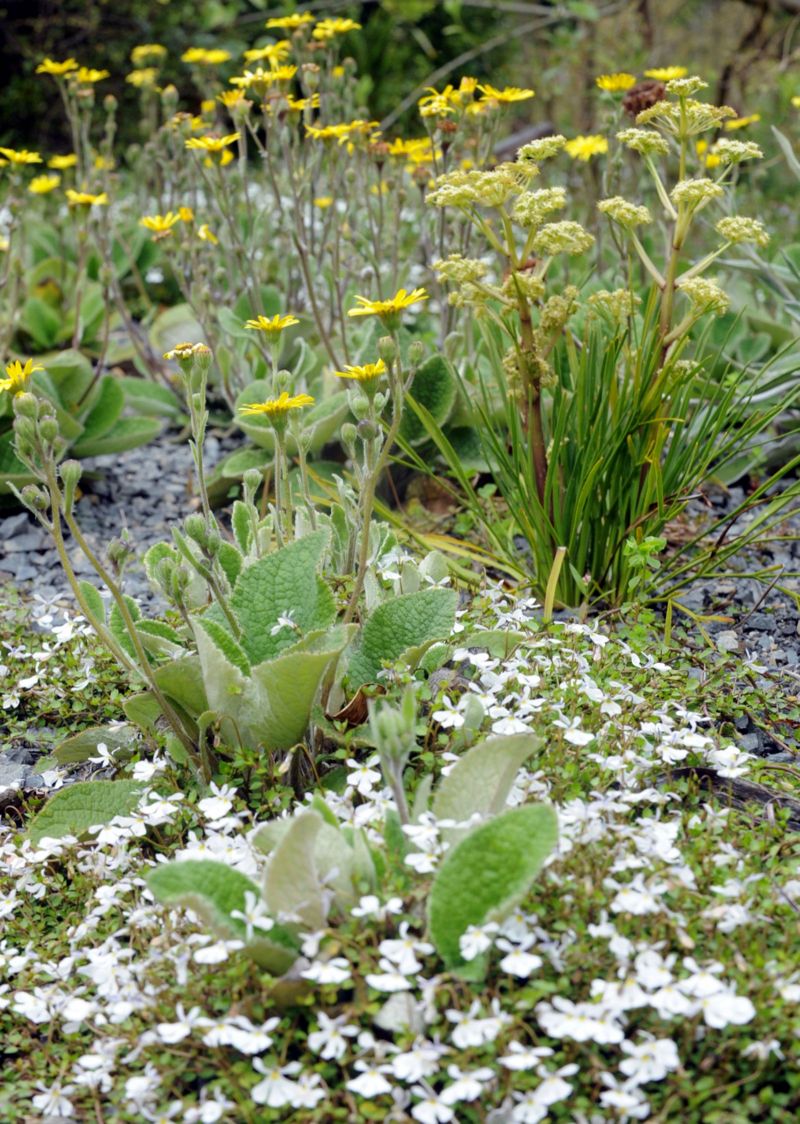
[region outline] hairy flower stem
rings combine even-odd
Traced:
[[[539,378],[531,374],[527,367],[527,359],[535,353],[535,344],[529,303],[523,296],[519,294],[518,301],[525,396],[522,406],[523,423],[528,435],[531,457],[539,502],[544,506],[548,466],[541,408],[541,386]]]
[[[118,585],[90,548],[75,519],[66,509],[52,462],[45,466],[45,476],[50,496],[52,516],[52,529],[58,553],[68,579],[82,609],[100,637],[123,666],[138,673],[146,682],[171,728],[195,764],[200,762],[195,744],[184,728],[179,716],[155,680],[149,658],[143,646],[127,603]],[[112,596],[124,623],[136,656],[136,663],[132,663],[126,656],[120,657],[119,646],[105,627],[99,628],[95,616],[89,610],[71,567],[61,532],[60,518],[62,514],[67,527],[80,549]]]
[[[387,463],[401,424],[403,409],[403,400],[405,389],[401,370],[395,372],[393,367],[391,372],[393,409],[392,419],[376,462],[370,471],[368,467],[362,484],[361,501],[361,535],[358,566],[352,591],[343,618],[343,624],[348,624],[353,620],[363,588],[369,559],[370,533],[371,520],[377,483]]]

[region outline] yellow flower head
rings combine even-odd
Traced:
[[[421,116],[426,117],[432,116],[441,117],[457,112],[461,106],[466,94],[470,95],[474,90],[462,90],[449,84],[440,92],[434,87],[428,87],[426,93],[418,99],[418,106]]]
[[[627,91],[635,85],[637,80],[634,75],[624,72],[619,72],[611,74],[605,74],[598,76],[595,80],[597,87],[604,91],[613,93]]]
[[[600,135],[580,135],[564,143],[564,150],[574,159],[578,159],[586,162],[595,155],[608,153],[608,142],[606,138]]]
[[[74,154],[66,154],[62,155],[56,155],[50,158],[48,162],[48,167],[55,170],[67,170],[77,165],[77,156]]]
[[[285,329],[301,322],[291,314],[281,316],[277,314],[270,318],[260,314],[256,319],[247,320],[244,327],[264,332],[270,335],[277,335]]]
[[[8,377],[0,380],[0,390],[9,392],[15,395],[25,392],[29,381],[34,372],[44,370],[42,366],[34,365],[32,360],[28,359],[24,365],[18,360],[7,365],[5,369]]]
[[[304,393],[291,396],[284,390],[277,399],[270,399],[260,403],[253,403],[245,405],[239,407],[239,411],[242,415],[251,416],[263,414],[272,420],[283,419],[290,410],[302,408],[314,404],[314,397]]]
[[[218,237],[212,232],[207,223],[203,223],[198,229],[197,234],[200,239],[216,246],[219,242]]]
[[[149,62],[159,62],[167,56],[167,48],[160,44],[144,44],[136,46],[131,50],[130,57],[131,61],[135,66],[139,66]]]
[[[761,116],[758,112],[751,115],[728,120],[724,122],[724,129],[727,131],[737,130],[748,126],[761,120]]]
[[[126,75],[126,82],[139,89],[144,89],[156,86],[159,74],[157,67],[145,67],[133,71]]]
[[[333,205],[335,199],[331,196],[322,196],[314,198],[313,205],[320,209],[326,209]]]
[[[106,205],[110,202],[107,193],[103,192],[99,194],[92,194],[85,191],[80,192],[72,189],[66,189],[66,195],[69,206],[83,206],[88,207]]]
[[[284,39],[272,44],[268,44],[262,47],[245,50],[243,57],[248,62],[256,62],[269,61],[272,66],[277,66],[284,62],[291,52],[291,45],[289,41]]]
[[[209,66],[213,66],[220,65],[230,60],[232,56],[228,51],[221,49],[189,48],[181,57],[181,61],[194,65]]]
[[[352,19],[346,18],[326,18],[319,21],[312,31],[312,35],[316,40],[321,41],[332,39],[335,35],[345,34],[351,31],[360,30],[362,25]]]
[[[353,379],[361,383],[366,383],[374,381],[386,372],[386,365],[383,359],[379,359],[374,363],[357,366],[345,366],[343,371],[334,372],[337,378]]]
[[[96,170],[113,170],[115,165],[113,159],[98,153],[95,157],[93,163]]]
[[[506,105],[530,99],[535,96],[533,90],[514,87],[507,87],[501,90],[494,87],[488,84],[478,85],[478,89],[484,94],[484,101],[495,102],[500,105]]]
[[[219,156],[221,164],[226,155],[230,155],[225,151],[227,147],[240,139],[239,131],[222,137],[208,135],[201,137],[193,137],[186,140],[185,145],[187,149],[205,152],[209,156],[213,154]]]
[[[74,58],[69,58],[62,62],[57,62],[49,58],[45,58],[38,66],[36,70],[36,74],[47,74],[56,77],[60,77],[78,69],[78,64]]]
[[[410,293],[403,289],[398,290],[394,297],[389,299],[376,301],[360,296],[354,297],[360,307],[348,310],[348,316],[353,317],[357,316],[378,315],[389,327],[397,324],[402,311],[414,304],[428,299],[428,295],[424,288],[416,288]]]
[[[14,165],[24,165],[37,164],[42,162],[41,156],[38,153],[27,150],[16,150],[5,147],[0,147],[0,154],[10,163]]]
[[[800,108],[800,95],[791,97],[791,105],[796,108]]]
[[[190,223],[194,221],[194,213],[192,208],[184,205],[179,207],[178,212],[178,217],[181,222]]]
[[[308,97],[302,98],[295,98],[288,94],[286,99],[289,110],[295,112],[302,112],[312,108],[319,108],[320,104],[320,98],[318,93],[314,93]]]
[[[40,195],[47,194],[55,189],[60,184],[61,178],[58,174],[51,175],[41,175],[33,178],[29,184],[28,189],[31,193]]]
[[[360,118],[350,122],[319,127],[305,123],[306,134],[313,139],[324,140],[337,139],[340,145],[352,140],[356,136],[375,135],[374,131],[379,125],[379,121],[367,121]]]
[[[643,71],[646,77],[665,82],[682,78],[686,76],[688,72],[687,68],[682,66],[669,66],[671,67],[653,68]]]
[[[110,76],[109,70],[98,70],[81,66],[76,73],[72,73],[71,77],[75,79],[79,84],[88,85],[96,83]]]
[[[140,225],[153,232],[159,237],[164,237],[170,234],[172,227],[176,225],[181,219],[179,214],[169,211],[165,215],[157,214],[143,217],[140,221]]]
[[[229,110],[232,110],[243,103],[245,99],[243,90],[239,89],[225,91],[219,95],[217,100]]]
[[[281,17],[273,17],[267,20],[265,25],[267,29],[274,29],[295,30],[303,26],[315,23],[315,17],[309,12],[303,12]]]

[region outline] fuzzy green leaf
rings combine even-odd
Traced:
[[[437,425],[441,426],[447,421],[453,409],[457,393],[455,380],[445,359],[438,355],[434,355],[424,362],[416,372],[410,393],[414,400],[426,408]],[[400,431],[401,437],[410,444],[417,445],[428,439],[425,427],[413,410],[406,410],[403,416]]]
[[[158,900],[168,906],[189,908],[199,915],[215,934],[225,939],[245,939],[246,929],[244,922],[230,916],[233,911],[244,911],[246,893],[251,893],[260,898],[258,886],[245,875],[226,864],[210,860],[187,860],[160,865],[147,876],[148,887]]]
[[[290,613],[300,635],[328,627],[334,621],[336,614],[335,604],[329,588],[316,574],[329,539],[327,532],[320,531],[309,535],[246,567],[239,575],[232,598],[232,607],[242,627],[241,645],[252,664],[257,664],[274,657],[297,642],[298,633],[294,628],[284,627],[272,634],[280,616]]]
[[[65,835],[83,836],[91,826],[106,824],[119,815],[129,815],[137,806],[144,789],[141,783],[128,780],[114,781],[87,781],[68,786],[54,794],[30,822],[27,833],[35,845],[44,837],[60,838]]]
[[[446,639],[452,631],[457,603],[456,591],[440,588],[433,588],[397,597],[378,606],[365,622],[359,642],[350,659],[348,674],[353,687],[375,682],[384,662],[392,662],[406,656],[410,664],[415,664],[426,647],[438,640]]]
[[[470,926],[504,918],[526,894],[557,841],[557,816],[551,806],[539,804],[519,807],[511,810],[472,831],[447,853],[434,878],[428,902],[428,922],[431,939],[449,969],[464,964],[458,940]]]
[[[432,809],[437,819],[464,822],[476,813],[485,818],[499,815],[503,810],[521,764],[542,745],[541,740],[530,734],[524,733],[515,735],[491,737],[476,745],[460,758],[439,784],[433,800]],[[446,829],[445,837],[451,841],[463,833],[465,829]]]
[[[283,913],[297,915],[305,927],[315,931],[323,926],[326,918],[325,900],[315,861],[316,837],[325,824],[321,816],[312,810],[298,813],[293,819],[291,825],[273,851],[264,873],[263,893],[271,914],[277,916]]]

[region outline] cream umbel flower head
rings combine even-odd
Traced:
[[[728,243],[753,243],[760,247],[765,247],[769,241],[769,235],[760,220],[744,216],[731,216],[720,219],[717,223],[715,229]]]
[[[696,313],[712,312],[718,315],[725,313],[729,306],[731,300],[718,284],[709,278],[695,277],[682,282],[678,281],[678,290],[689,298]]]
[[[540,225],[546,216],[551,212],[562,209],[566,206],[566,190],[562,187],[553,187],[522,193],[515,202],[512,212],[512,218],[522,226],[532,227]]]
[[[617,133],[617,139],[631,149],[645,156],[658,155],[666,155],[669,150],[669,143],[667,139],[653,130],[637,128],[628,128]]]
[[[620,196],[616,196],[598,202],[597,207],[600,212],[607,215],[611,220],[628,229],[632,229],[638,225],[652,222],[652,217],[647,207],[632,203]]]
[[[595,238],[578,223],[571,221],[563,221],[544,225],[540,228],[533,242],[533,249],[538,253],[549,256],[559,253],[576,254],[584,252],[594,244]]]
[[[535,163],[556,156],[564,147],[566,143],[566,138],[560,134],[535,140],[524,145],[518,150],[517,157],[519,161]]]
[[[671,199],[676,206],[682,206],[692,210],[697,209],[714,199],[721,197],[724,193],[723,188],[718,184],[707,178],[681,180],[675,185],[670,194]]]

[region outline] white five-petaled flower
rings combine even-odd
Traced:
[[[253,891],[246,891],[244,909],[231,911],[230,916],[245,923],[246,933],[246,941],[250,942],[253,938],[255,928],[263,932],[269,932],[274,927],[274,921],[266,915],[267,911],[267,906],[264,900],[260,898]]]

